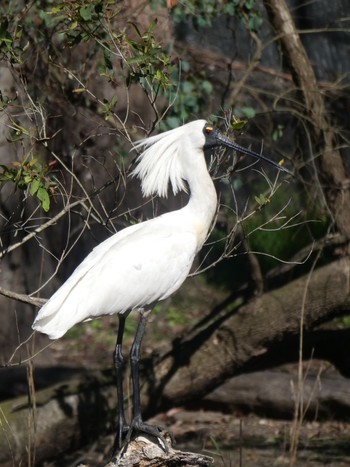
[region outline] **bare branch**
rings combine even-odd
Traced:
[[[0,294],[14,300],[24,303],[30,304],[39,307],[43,306],[46,302],[47,300],[45,299],[33,297],[29,296],[30,295],[16,293],[8,290],[0,286]]]

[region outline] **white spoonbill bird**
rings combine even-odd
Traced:
[[[156,303],[167,298],[180,287],[188,275],[195,256],[205,241],[217,208],[217,197],[213,182],[208,172],[204,156],[204,149],[222,145],[266,161],[286,172],[287,170],[261,155],[237,145],[207,124],[205,120],[197,120],[177,128],[137,142],[134,147],[143,149],[133,174],[141,180],[143,196],[156,195],[166,197],[169,181],[174,193],[189,188],[190,194],[188,204],[180,209],[123,229],[97,246],[92,251],[65,282],[40,310],[33,324],[33,329],[48,335],[52,339],[61,338],[74,324],[108,314],[118,314],[119,326],[114,358],[117,379],[118,411],[118,428],[115,442],[120,448],[124,433],[128,442],[133,432],[144,432],[162,439],[160,428],[143,422],[141,412],[138,363],[141,343],[148,316]],[[130,354],[133,389],[133,415],[130,425],[126,423],[123,405],[122,373],[124,362],[122,351],[122,343],[125,321],[130,311],[136,309],[140,310],[140,320]]]

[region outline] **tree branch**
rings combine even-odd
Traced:
[[[16,293],[6,289],[0,286],[0,294],[11,299],[19,301],[23,303],[34,305],[38,307],[42,306],[46,303],[47,299],[44,299],[36,297],[30,297],[29,295],[25,294]]]
[[[264,2],[272,24],[277,33],[284,50],[284,54],[291,69],[294,82],[300,91],[305,103],[306,111],[311,120],[315,145],[320,149],[320,166],[322,170],[321,174],[326,186],[324,190],[328,206],[333,216],[338,229],[343,234],[350,240],[350,218],[348,214],[350,203],[350,185],[339,149],[336,147],[334,131],[325,107],[325,103],[314,72],[302,43],[289,9],[285,0],[265,0]]]

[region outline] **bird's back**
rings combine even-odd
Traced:
[[[123,313],[133,309],[146,306],[168,297],[182,284],[188,274],[197,250],[197,238],[191,227],[184,222],[184,218],[178,215],[179,210],[142,223],[129,227],[119,232],[96,247],[77,268],[70,277],[52,297],[39,312],[32,328],[49,335],[52,340],[61,337],[70,327],[79,322],[106,314]]]

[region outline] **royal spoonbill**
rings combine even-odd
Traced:
[[[143,196],[157,195],[166,198],[169,182],[174,193],[188,189],[190,194],[188,204],[180,209],[125,228],[95,247],[92,251],[65,282],[40,310],[33,324],[33,329],[48,335],[52,339],[58,339],[77,323],[109,314],[118,314],[119,325],[114,356],[118,402],[118,427],[116,437],[117,445],[121,446],[124,434],[128,442],[133,432],[144,432],[162,439],[161,428],[145,423],[142,419],[141,410],[138,367],[141,343],[149,314],[156,303],[167,298],[180,287],[188,275],[195,256],[203,246],[214,218],[217,207],[217,197],[213,182],[208,172],[203,150],[219,146],[224,146],[268,162],[283,171],[289,172],[264,156],[237,145],[203,120],[197,120],[177,128],[137,142],[134,147],[142,150],[132,175],[140,178]],[[133,414],[131,422],[127,425],[123,405],[123,393],[122,374],[125,361],[122,352],[122,345],[125,321],[130,311],[136,309],[140,310],[140,320],[130,354],[133,395]]]

